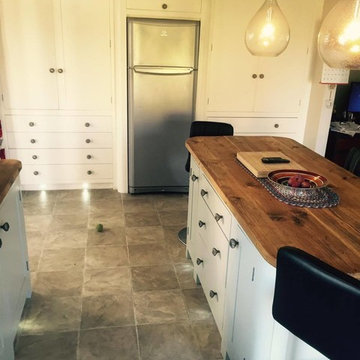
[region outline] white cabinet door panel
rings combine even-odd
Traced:
[[[63,63],[58,65],[63,69],[64,86],[60,95],[60,107],[64,109],[89,110],[107,110],[111,108],[111,76],[110,31],[109,20],[110,12],[109,5],[109,0],[61,0],[61,11],[63,38]]]
[[[301,6],[294,6],[294,2],[283,0],[279,4],[290,26],[290,40],[287,49],[277,57],[261,57],[259,63],[259,69],[264,76],[263,79],[258,78],[259,85],[257,89],[254,106],[254,111],[259,112],[269,112],[298,113],[304,96],[307,79],[307,63],[308,53],[311,41],[311,35],[317,12],[313,11],[314,5],[314,0],[302,0]]]
[[[2,0],[2,39],[4,51],[4,77],[2,86],[5,90],[5,107],[13,109],[58,109],[57,83],[56,72],[52,73],[48,69],[56,68],[54,24],[53,13],[53,0]]]
[[[256,12],[258,5],[260,6],[260,0],[253,1],[231,0],[214,0],[214,22],[212,32],[212,49],[209,54],[209,65],[208,106],[207,111],[252,111],[257,82],[251,76],[257,72],[257,63],[252,55],[245,49],[244,38],[245,30],[250,16]]]

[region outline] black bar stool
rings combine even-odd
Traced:
[[[278,250],[277,258],[276,281],[272,312],[274,319],[295,335],[327,357],[332,360],[341,360],[360,359],[360,281],[330,266],[302,250],[291,247],[284,247]]]
[[[189,137],[202,136],[232,136],[234,131],[232,125],[227,123],[207,121],[194,121],[191,125]],[[179,240],[184,244],[186,244],[187,227],[185,227],[179,231],[178,236]],[[188,153],[188,157],[185,165],[185,169],[188,173],[190,170],[190,153]]]

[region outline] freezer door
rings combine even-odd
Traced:
[[[199,26],[197,22],[188,21],[133,19],[128,19],[128,66],[140,65],[173,66],[196,67],[197,61],[197,46]]]
[[[194,72],[178,75],[161,75],[149,73],[136,72],[130,68],[129,77],[129,192],[160,191],[178,191],[182,186],[182,191],[188,187],[188,174],[184,169],[187,157],[187,152],[184,144],[189,135],[190,127],[193,116],[193,104]]]

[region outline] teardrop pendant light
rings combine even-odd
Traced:
[[[320,55],[325,63],[332,68],[351,69],[360,69],[360,0],[340,0],[328,14],[325,18],[321,26],[318,38],[318,47]]]
[[[290,32],[288,23],[279,6],[276,0],[265,0],[264,4],[260,8],[248,24],[245,35],[245,44],[250,53],[257,56],[270,56],[274,57],[279,55],[287,48],[290,37]]]

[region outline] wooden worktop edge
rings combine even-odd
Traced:
[[[4,199],[9,191],[13,183],[14,183],[22,168],[22,165],[20,161],[11,159],[8,159],[4,160],[0,160],[0,205]]]

